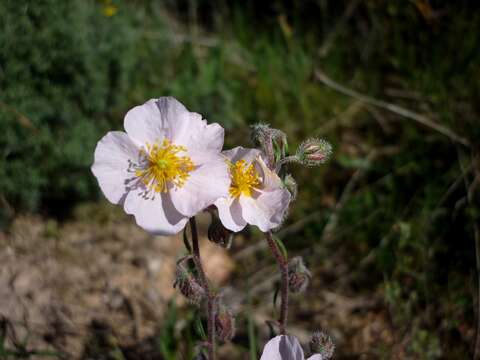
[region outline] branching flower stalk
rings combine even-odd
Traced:
[[[189,219],[191,229],[192,241],[193,259],[199,278],[201,285],[205,291],[206,295],[207,309],[207,338],[208,356],[209,360],[215,360],[215,305],[216,295],[211,290],[205,273],[202,265],[199,246],[198,234],[195,217]]]
[[[208,360],[215,360],[216,339],[220,342],[230,341],[235,335],[235,317],[233,312],[210,285],[202,265],[195,215],[203,211],[209,211],[213,217],[208,232],[209,241],[228,249],[234,233],[242,230],[248,225],[255,226],[263,232],[281,273],[281,310],[278,322],[281,336],[271,340],[265,350],[274,354],[285,341],[291,345],[290,349],[303,360],[303,352],[295,340],[285,335],[288,315],[289,291],[293,293],[304,291],[311,277],[302,260],[295,256],[289,263],[283,243],[273,237],[272,230],[280,227],[297,192],[297,185],[294,178],[283,167],[291,162],[311,167],[322,164],[330,157],[332,149],[329,143],[321,139],[311,138],[304,141],[293,155],[289,155],[286,133],[265,124],[259,124],[252,127],[252,137],[258,148],[249,149],[240,146],[223,152],[224,130],[219,124],[208,124],[200,114],[188,111],[183,104],[171,97],[161,97],[132,108],[126,115],[124,121],[125,132],[115,131],[109,132],[99,141],[95,150],[92,172],[97,178],[100,187],[109,201],[122,206],[127,214],[134,215],[137,224],[153,235],[171,235],[179,233],[189,222],[191,231],[191,245],[184,231],[184,241],[189,254],[178,261],[174,286],[195,306],[206,305]]]
[[[305,140],[298,148],[294,155],[287,156],[288,145],[286,138],[283,133],[278,130],[269,128],[266,124],[262,126],[253,128],[254,136],[257,131],[256,139],[263,149],[269,149],[274,151],[265,151],[270,169],[280,176],[281,176],[285,187],[289,189],[293,198],[296,198],[296,184],[292,178],[288,181],[285,180],[291,176],[288,174],[283,174],[282,167],[289,163],[297,163],[306,166],[317,166],[326,162],[332,154],[332,148],[330,144],[322,139],[312,138]],[[280,334],[285,336],[288,316],[289,294],[289,287],[290,283],[289,274],[289,266],[286,252],[282,252],[277,242],[273,237],[271,230],[265,232],[266,239],[274,257],[279,267],[281,275],[281,283],[280,287],[281,303],[279,323]],[[276,133],[280,133],[284,136],[278,136],[281,140],[279,146],[275,147],[274,141]],[[298,280],[295,284],[300,285],[296,291],[300,291],[308,285],[308,281],[304,284],[298,284]],[[292,182],[294,186],[289,186],[288,182]],[[306,274],[311,275],[305,268]]]

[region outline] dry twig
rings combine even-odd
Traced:
[[[457,134],[450,129],[444,126],[434,122],[426,116],[417,113],[394,104],[379,100],[369,96],[361,94],[351,89],[347,88],[331,79],[324,73],[318,69],[314,71],[316,79],[325,85],[343,94],[354,98],[367,104],[381,108],[394,113],[403,117],[408,118],[417,122],[446,136],[455,142],[463,145],[467,147],[471,146],[470,142],[466,139]]]

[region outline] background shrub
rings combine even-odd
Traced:
[[[294,252],[309,246],[313,263],[342,264],[348,268],[348,288],[352,293],[381,291],[398,332],[411,334],[408,350],[417,356],[463,358],[469,355],[469,332],[474,326],[475,269],[473,226],[478,223],[478,204],[467,201],[463,177],[472,182],[480,134],[478,81],[480,74],[478,39],[480,15],[473,2],[412,1],[408,2],[358,1],[219,1],[144,1],[43,0],[33,1],[0,1],[0,216],[3,222],[24,211],[66,216],[69,209],[84,201],[99,199],[99,191],[89,170],[95,144],[106,131],[121,128],[125,111],[149,98],[169,94],[181,99],[188,107],[227,127],[227,145],[246,144],[247,125],[262,121],[285,130],[293,147],[306,136],[323,136],[334,144],[335,156],[329,166],[317,169],[292,169],[300,184],[300,194],[288,224],[308,216],[310,220],[290,237],[286,244]],[[359,103],[316,82],[314,72],[320,68],[332,78],[352,88],[425,115],[467,139],[473,145],[469,148],[453,143],[449,138],[406,118]],[[114,14],[108,14],[107,8],[114,6]]]

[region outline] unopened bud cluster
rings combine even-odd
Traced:
[[[298,256],[291,259],[288,264],[288,274],[289,288],[291,292],[296,293],[304,292],[308,286],[311,278],[311,273],[306,267],[301,257]]]
[[[267,124],[259,123],[251,126],[251,136],[252,140],[255,145],[260,145],[262,148],[265,147],[267,141],[276,141],[281,144],[286,142],[286,134],[282,131],[278,129],[272,128]]]
[[[312,336],[310,343],[310,348],[311,352],[316,354],[320,354],[322,360],[329,360],[333,355],[335,348],[333,341],[330,336],[325,333],[321,331],[315,331]]]
[[[330,157],[332,153],[332,146],[326,141],[322,139],[311,138],[306,140],[301,144],[297,150],[296,156],[299,162],[307,166],[316,166],[325,163]]]
[[[176,273],[176,277],[174,287],[178,288],[181,293],[192,303],[199,306],[206,295],[205,290],[200,284],[194,275],[183,263],[191,257],[185,257],[177,262]]]
[[[217,310],[215,317],[215,327],[216,335],[218,339],[225,342],[232,340],[235,334],[235,319],[230,309],[228,309],[225,305],[220,303]]]
[[[272,128],[267,124],[259,123],[252,126],[251,136],[253,143],[261,148],[265,154],[267,158],[267,162],[270,168],[274,168],[276,162],[280,161],[286,154],[288,147],[286,134],[282,131],[278,129]]]
[[[270,130],[270,126],[267,124],[262,123],[258,123],[251,126],[251,139],[254,144],[258,146],[258,145],[262,145],[263,142],[268,138],[268,134]]]

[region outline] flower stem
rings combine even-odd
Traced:
[[[198,273],[201,286],[203,287],[207,296],[207,333],[208,355],[208,360],[215,360],[215,311],[214,309],[215,295],[211,292],[209,284],[201,262],[198,234],[195,217],[189,219],[191,229],[192,237],[193,259]]]
[[[288,261],[286,257],[282,253],[278,245],[274,239],[270,231],[265,233],[266,239],[276,261],[280,269],[281,275],[281,309],[279,321],[280,327],[280,332],[282,335],[286,334],[286,328],[288,313],[288,297],[289,293],[288,274]]]
[[[299,162],[299,158],[295,155],[291,155],[283,158],[277,162],[276,167],[275,169],[277,173],[279,173],[283,165],[294,162]]]

